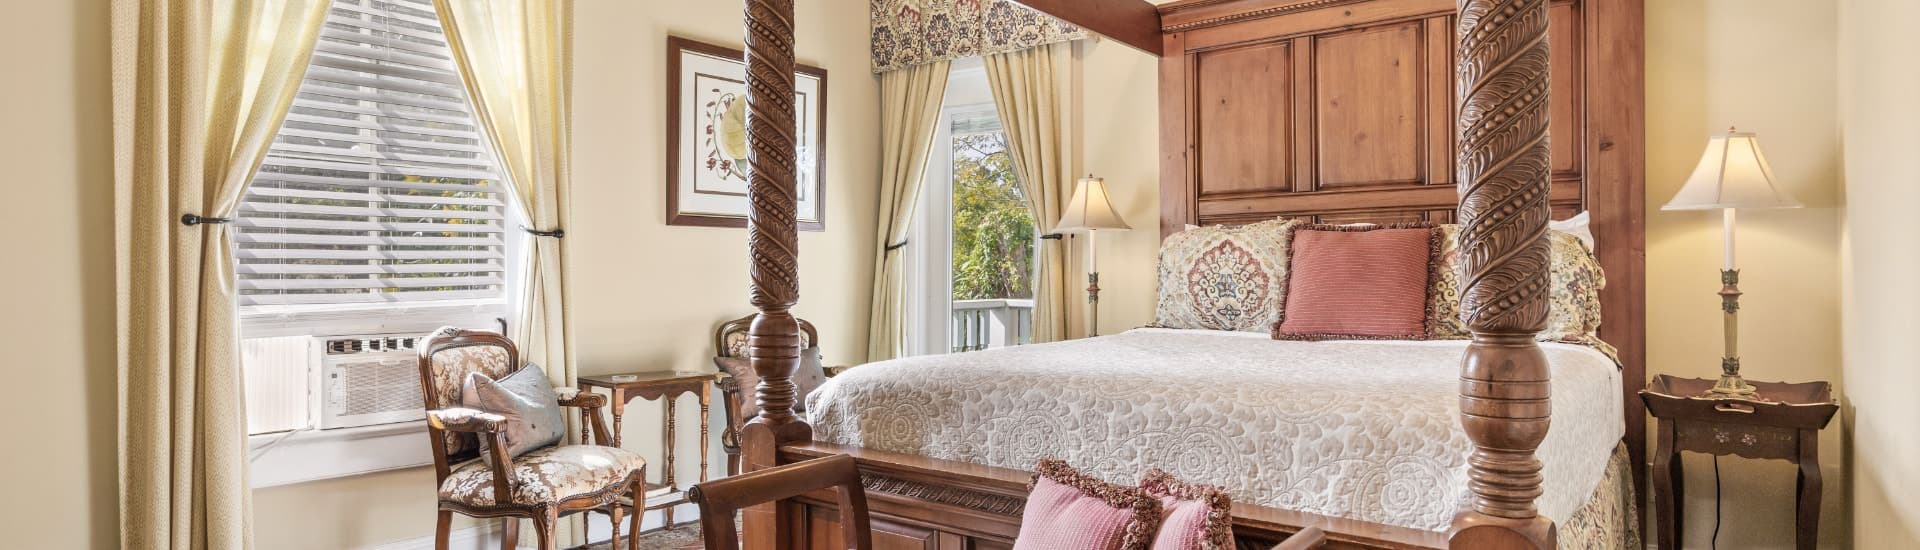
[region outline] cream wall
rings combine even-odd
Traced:
[[[742,1],[624,0],[576,0],[573,140],[574,224],[567,229],[572,255],[575,336],[580,372],[585,375],[658,370],[712,370],[711,331],[720,323],[754,311],[748,302],[746,230],[665,226],[666,38],[671,35],[741,48]],[[797,61],[828,69],[827,231],[801,233],[801,300],[795,311],[821,330],[823,354],[829,364],[857,363],[864,359],[878,173],[878,85],[869,68],[865,0],[825,0],[801,3],[797,20]],[[257,537],[262,548],[307,549],[351,548],[430,534],[434,522],[431,469],[423,468],[256,491]],[[650,457],[650,477],[660,479],[661,404],[636,400],[625,416],[624,442]],[[689,396],[677,402],[677,478],[683,485],[698,478],[698,401]],[[723,419],[717,398],[712,409],[711,469],[724,472],[724,457],[717,443]]]
[[[1911,56],[1920,50],[1920,35],[1913,31],[1920,18],[1920,4],[1909,0],[1849,0],[1841,4],[1839,26],[1841,123],[1846,156],[1844,167],[1846,204],[1844,217],[1841,278],[1846,290],[1843,308],[1844,373],[1850,388],[1845,414],[1851,429],[1852,528],[1857,549],[1874,550],[1920,548],[1920,436],[1920,402],[1913,399],[1913,389],[1920,386],[1920,369],[1915,368],[1920,349],[1914,313],[1920,310],[1920,292],[1911,281],[1920,270],[1920,243],[1913,240],[1912,207],[1920,202],[1920,179],[1912,167],[1920,142],[1914,131],[1920,126],[1920,72]]]
[[[0,36],[0,74],[9,75],[0,102],[0,155],[13,174],[4,218],[22,229],[10,256],[35,259],[34,269],[0,269],[9,315],[0,318],[16,399],[0,400],[0,413],[14,419],[9,446],[0,455],[0,482],[14,497],[0,501],[0,514],[10,526],[8,545],[23,548],[116,548],[111,136],[107,0],[18,3]],[[680,368],[709,369],[709,333],[718,322],[748,313],[744,230],[665,227],[663,162],[665,41],[669,33],[738,46],[742,2],[578,0],[576,18],[575,225],[567,229],[575,249],[576,342],[583,374]],[[877,169],[877,84],[867,64],[866,3],[862,0],[804,2],[798,20],[798,58],[830,70],[827,232],[802,234],[802,299],[797,312],[820,326],[825,356],[833,364],[863,359]],[[256,491],[257,545],[280,550],[350,548],[428,535],[433,525],[432,474],[425,468]],[[657,406],[638,404],[628,417],[628,442],[651,454],[659,438]],[[680,480],[697,478],[694,399],[681,400]]]
[[[7,166],[7,200],[0,202],[0,216],[11,227],[6,268],[0,270],[0,346],[10,357],[3,367],[12,398],[0,400],[0,417],[8,419],[7,443],[0,445],[0,487],[6,487],[8,496],[0,501],[0,525],[6,526],[8,548],[117,548],[114,358],[112,172],[107,0],[78,0],[69,2],[14,2],[0,30],[0,75],[5,75],[0,95],[0,166]]]
[[[1152,323],[1157,283],[1156,266],[1159,241],[1158,58],[1110,39],[1080,43],[1076,51],[1082,62],[1080,105],[1083,170],[1105,178],[1116,209],[1133,230],[1124,232],[1102,232],[1099,238],[1101,301],[1099,327],[1105,335]],[[1078,269],[1084,267],[1086,257],[1083,241],[1069,262]],[[1085,276],[1080,274],[1068,288],[1079,289]]]
[[[1916,149],[1915,76],[1906,53],[1920,49],[1908,23],[1920,16],[1906,0],[1849,0],[1842,6],[1787,0],[1665,0],[1647,2],[1649,371],[1705,377],[1718,354],[1714,291],[1718,230],[1711,215],[1657,212],[1692,165],[1707,134],[1732,123],[1759,133],[1782,180],[1810,208],[1742,216],[1745,366],[1755,379],[1839,379],[1844,320],[1847,421],[1853,430],[1850,479],[1829,470],[1825,546],[1846,547],[1849,524],[1858,548],[1908,548],[1920,538],[1920,474],[1910,465],[1920,446],[1911,428],[1920,410],[1906,395],[1915,385],[1913,328],[1915,252],[1902,223],[1920,185],[1904,167]],[[17,174],[5,218],[34,231],[15,242],[14,258],[38,258],[35,271],[0,270],[9,315],[0,328],[20,399],[0,400],[0,414],[45,421],[15,423],[14,440],[33,442],[34,459],[1,452],[0,482],[22,496],[0,502],[0,515],[17,528],[8,543],[27,548],[117,546],[114,487],[113,322],[107,0],[21,3],[0,34],[0,47],[37,54],[0,56],[3,159]],[[577,293],[582,296],[576,337],[585,373],[703,367],[712,324],[745,312],[744,232],[664,226],[662,176],[664,36],[671,33],[718,42],[737,42],[739,2],[578,0],[575,142]],[[858,362],[863,345],[874,192],[877,87],[866,69],[864,25],[862,0],[812,2],[800,18],[800,60],[831,70],[828,233],[804,233],[801,314],[821,325],[828,363]],[[1158,219],[1155,60],[1112,41],[1083,46],[1083,163],[1108,180],[1122,214],[1139,230],[1102,237],[1104,332],[1151,322]],[[257,492],[259,541],[264,548],[339,548],[424,535],[431,526],[431,473],[418,469]],[[1784,547],[1790,522],[1790,470],[1732,460],[1724,463],[1729,505],[1721,542],[1726,547]],[[628,425],[629,442],[657,440],[659,419],[638,403]],[[1709,491],[1695,489],[1689,542],[1700,546],[1710,522]],[[1689,462],[1691,487],[1710,488],[1709,463]],[[1839,428],[1825,433],[1829,464],[1839,465]],[[1843,314],[1835,289],[1843,282],[1851,289]],[[681,431],[682,456],[691,456],[692,430]],[[695,406],[682,400],[680,418],[694,417]],[[1853,518],[1844,514],[1850,484]]]
[[[1647,206],[1647,303],[1648,373],[1710,378],[1718,374],[1721,330],[1718,302],[1721,236],[1718,212],[1659,212],[1698,161],[1708,135],[1733,125],[1758,134],[1780,184],[1807,206],[1801,210],[1741,211],[1737,254],[1741,271],[1741,349],[1743,374],[1755,380],[1832,381],[1841,393],[1838,259],[1841,156],[1835,78],[1837,20],[1833,3],[1792,0],[1664,0],[1646,2]],[[1719,544],[1728,548],[1788,548],[1792,545],[1794,468],[1784,462],[1722,459],[1725,509]],[[1821,436],[1824,484],[1822,548],[1847,547],[1841,430],[1837,422]],[[1706,547],[1713,528],[1713,463],[1708,457],[1687,456],[1688,520],[1683,540],[1690,547]]]

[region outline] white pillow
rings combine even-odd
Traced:
[[[1550,221],[1548,229],[1572,234],[1583,244],[1589,253],[1593,253],[1596,249],[1596,241],[1590,227],[1590,219],[1589,212],[1583,210],[1582,212],[1565,220]]]

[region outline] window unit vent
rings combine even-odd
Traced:
[[[417,337],[394,337],[352,338],[336,338],[326,340],[325,347],[327,355],[396,352],[412,352],[416,349]]]

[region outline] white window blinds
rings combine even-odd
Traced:
[[[417,302],[444,300],[504,300],[508,229],[505,182],[482,138],[431,0],[335,0],[302,85],[280,133],[249,188],[236,219],[241,306]]]

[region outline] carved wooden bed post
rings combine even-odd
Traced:
[[[794,414],[795,387],[791,380],[800,363],[799,323],[789,310],[798,300],[796,200],[795,196],[797,167],[794,66],[794,0],[747,0],[745,7],[748,159],[751,302],[760,311],[747,332],[750,363],[761,379],[755,390],[761,413],[742,428],[743,471],[750,471],[777,466],[779,446],[812,440],[811,427]],[[782,529],[795,524],[795,506],[774,502],[745,511],[745,548],[789,548],[790,537],[782,536]]]
[[[1456,83],[1462,103],[1459,112],[1458,167],[1461,259],[1464,269],[1461,315],[1474,336],[1463,360],[1460,401],[1463,425],[1475,448],[1469,460],[1471,507],[1456,514],[1450,535],[1451,549],[1551,549],[1556,547],[1554,524],[1538,514],[1533,501],[1542,493],[1541,463],[1533,454],[1548,432],[1550,413],[1550,374],[1545,356],[1533,339],[1546,325],[1550,248],[1545,236],[1550,215],[1548,126],[1549,68],[1547,0],[1460,0]]]

